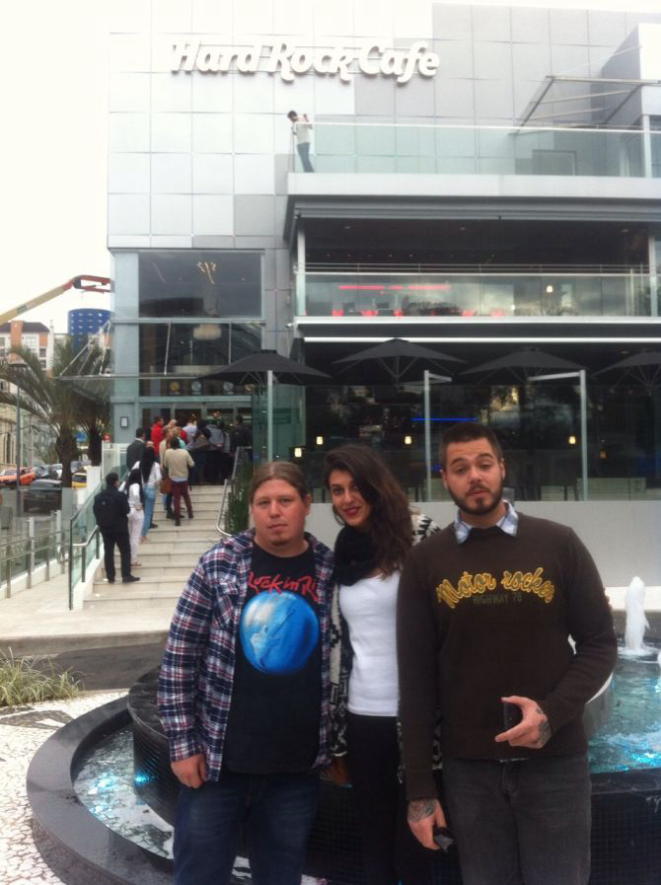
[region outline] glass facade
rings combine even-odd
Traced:
[[[246,317],[262,318],[262,255],[258,252],[192,250],[188,251],[157,251],[141,252],[139,258],[139,313],[141,317],[213,317],[217,318]]]
[[[574,316],[649,316],[652,308],[651,295],[657,288],[650,274],[632,271],[626,274],[549,273],[545,274],[486,273],[440,274],[309,273],[299,277],[297,315],[346,317],[359,316],[456,316],[468,318],[475,316],[547,316],[551,317]]]
[[[430,390],[430,414],[432,450],[431,478],[432,500],[449,500],[441,482],[438,449],[443,430],[458,421],[482,421],[495,429],[503,446],[507,468],[506,484],[511,487],[517,500],[580,500],[582,484],[579,389],[576,383],[479,384],[433,384]],[[393,386],[379,385],[354,385],[306,388],[305,395],[306,429],[299,439],[299,458],[319,501],[323,499],[322,468],[324,452],[345,442],[361,442],[377,449],[390,464],[413,500],[426,500],[425,413],[422,383]],[[661,500],[661,462],[655,446],[655,426],[661,414],[661,389],[649,390],[643,385],[616,385],[590,384],[588,408],[588,499]],[[294,450],[280,450],[279,457],[294,457]]]
[[[315,126],[315,171],[330,173],[384,173],[533,175],[621,177],[630,178],[660,176],[658,164],[646,165],[646,133],[633,130],[613,130],[488,126],[453,126],[368,123],[347,123],[317,122]],[[649,134],[653,155],[658,156],[661,133]],[[296,157],[295,171],[303,172],[300,158]]]
[[[220,381],[199,380],[201,376],[211,373],[215,369],[261,349],[261,326],[257,324],[222,322],[193,324],[170,323],[140,324],[140,374],[166,375],[170,378],[141,379],[141,396],[221,395],[233,389]]]

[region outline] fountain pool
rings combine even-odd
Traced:
[[[50,866],[70,885],[133,883],[137,885],[168,885],[171,881],[171,838],[172,802],[176,789],[169,771],[160,769],[157,726],[145,716],[144,728],[136,729],[135,746],[131,719],[123,698],[71,723],[46,742],[35,758],[28,774],[28,790],[34,813],[36,841]],[[661,685],[655,651],[648,657],[634,661],[620,658],[610,690],[611,714],[609,724],[591,739],[590,756],[593,785],[593,872],[589,885],[659,885],[661,865]],[[326,782],[322,789],[322,811],[310,855],[308,884],[317,881],[333,885],[361,885],[362,878],[349,792]],[[150,678],[144,677],[131,692],[133,706],[152,708]],[[461,885],[455,857],[441,858],[443,885]],[[235,882],[250,882],[247,866],[239,861],[235,870]]]

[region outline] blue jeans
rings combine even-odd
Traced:
[[[306,853],[307,840],[316,815],[318,788],[318,773],[314,772],[263,775],[223,772],[219,781],[208,781],[196,790],[181,785],[176,813],[174,845],[174,885],[229,885],[241,834],[245,828],[252,882],[256,885],[300,885]]]
[[[151,525],[153,517],[156,495],[156,491],[155,486],[149,486],[145,485],[143,488],[144,498],[144,518],[141,532],[142,537],[146,537]]]
[[[457,840],[463,885],[587,885],[590,870],[591,788],[586,755],[566,757],[544,757],[504,762],[443,758],[443,780],[449,824]]]

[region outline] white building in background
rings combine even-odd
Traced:
[[[42,367],[45,371],[51,367],[53,355],[55,336],[54,329],[39,322],[31,322],[20,320],[14,320],[0,325],[0,359],[12,348],[23,347],[38,357]]]
[[[4,358],[11,348],[23,347],[38,357],[42,369],[47,372],[52,364],[55,339],[55,334],[52,327],[47,326],[40,322],[31,322],[20,320],[15,320],[0,325],[0,359]],[[16,411],[13,407],[0,404],[0,469],[16,466]],[[24,455],[23,460],[29,467],[28,461],[33,461],[32,448],[34,433],[30,416],[23,410],[21,423],[24,434]],[[5,382],[0,382],[3,386],[13,387]]]
[[[136,0],[112,6],[108,245],[114,256],[114,326],[113,439],[129,441],[138,425],[148,426],[155,414],[234,413],[249,403],[228,384],[199,380],[202,375],[260,347],[274,348],[335,375],[334,361],[394,335],[425,342],[473,365],[523,346],[537,346],[595,371],[661,340],[657,269],[661,251],[661,14],[580,9],[465,6],[442,2],[256,0],[231,2]],[[597,475],[643,478],[646,489],[660,484],[661,403],[636,388],[625,392],[595,379],[591,387],[591,470]],[[313,449],[318,436],[355,439],[359,422],[379,425],[341,391],[344,427],[328,427],[329,411],[312,390],[296,413],[307,417],[301,430],[284,405],[279,424],[282,455],[301,442]],[[486,417],[502,429],[512,449],[525,455],[524,411],[518,398],[479,392],[465,381],[448,394],[446,413]],[[562,416],[558,439],[545,439],[540,476],[556,473],[574,434],[572,406],[547,394],[542,410]],[[301,124],[294,134],[286,115],[293,110],[311,121],[310,173],[301,165]]]

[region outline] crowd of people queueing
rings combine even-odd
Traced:
[[[112,482],[108,481],[95,506],[95,512],[107,553],[106,572],[109,582],[114,582],[113,547],[118,546],[122,562],[122,579],[126,582],[139,579],[131,576],[131,567],[140,566],[139,554],[140,544],[146,542],[150,531],[159,527],[154,521],[155,503],[160,492],[166,517],[180,526],[182,499],[189,519],[194,516],[189,487],[196,485],[223,484],[231,473],[233,453],[240,446],[251,446],[251,434],[240,415],[230,431],[215,415],[209,422],[191,415],[183,427],[174,418],[166,423],[162,416],[157,416],[149,429],[137,427],[135,439],[127,448],[126,465],[128,476],[124,491],[120,491],[120,480],[118,474],[112,474]]]

